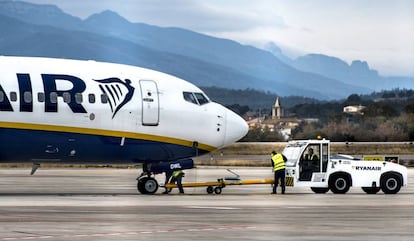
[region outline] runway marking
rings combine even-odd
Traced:
[[[223,207],[207,206],[190,206],[186,208],[197,209],[208,209],[223,210],[238,210],[242,208],[230,207]]]
[[[100,233],[81,234],[65,235],[54,235],[28,236],[6,237],[0,238],[0,240],[4,241],[17,240],[41,240],[57,238],[84,238],[86,239],[92,237],[120,236],[133,235],[145,234],[168,233],[172,232],[176,233],[193,232],[200,232],[220,230],[234,230],[253,229],[257,227],[251,226],[221,226],[219,227],[202,227],[198,228],[176,229],[159,230],[149,231],[134,231],[122,232]]]

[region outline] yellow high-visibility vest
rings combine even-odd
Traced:
[[[309,159],[313,161],[316,156],[316,160],[318,160],[318,156],[316,154],[312,154],[311,158]]]
[[[174,171],[172,175],[173,177],[177,177],[184,172],[181,170],[177,170],[175,171]]]
[[[280,153],[278,153],[274,155],[272,153],[272,159],[274,166],[274,171],[279,171],[277,170],[285,169],[285,165],[283,157]]]

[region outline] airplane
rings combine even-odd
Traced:
[[[0,163],[33,163],[32,175],[41,164],[49,162],[67,164],[77,163],[114,164],[135,164],[142,163],[143,171],[138,178],[137,190],[143,194],[154,194],[159,187],[154,175],[166,171],[165,167],[170,170],[192,168],[194,164],[191,157],[204,154],[235,142],[245,136],[248,130],[246,122],[235,113],[221,105],[211,101],[203,91],[191,83],[171,75],[140,67],[89,60],[74,60],[53,58],[0,56]]]

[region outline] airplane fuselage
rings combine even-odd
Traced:
[[[142,68],[124,65],[86,61],[41,58],[9,57],[1,56],[0,64],[0,162],[69,162],[122,163],[155,162],[181,159],[205,153],[236,141],[247,133],[247,125],[239,116],[222,106],[213,102],[196,86],[173,76]]]

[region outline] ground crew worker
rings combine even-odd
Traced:
[[[172,173],[172,177],[170,183],[177,183],[177,187],[178,187],[180,193],[184,193],[183,187],[182,184],[182,177],[184,177],[184,172],[181,170],[177,170]]]
[[[317,154],[314,154],[313,148],[309,148],[309,152],[308,150],[309,153],[306,157],[307,159],[313,162],[318,162],[319,160],[319,158]]]
[[[308,158],[309,163],[308,163],[313,173],[314,172],[319,170],[320,163],[319,162],[319,158],[317,154],[315,154],[313,148],[309,148],[308,154],[307,158]]]
[[[171,188],[167,189],[166,187],[167,183],[169,183],[171,178],[172,178],[173,171],[169,170],[165,172],[165,179],[164,183],[165,187],[165,192],[164,190],[163,194],[168,194],[171,190]]]
[[[280,179],[281,190],[282,188],[282,194],[285,194],[285,165],[286,157],[281,154],[274,151],[272,151],[271,156],[272,164],[274,172],[274,182],[272,195],[277,193],[277,187]]]

